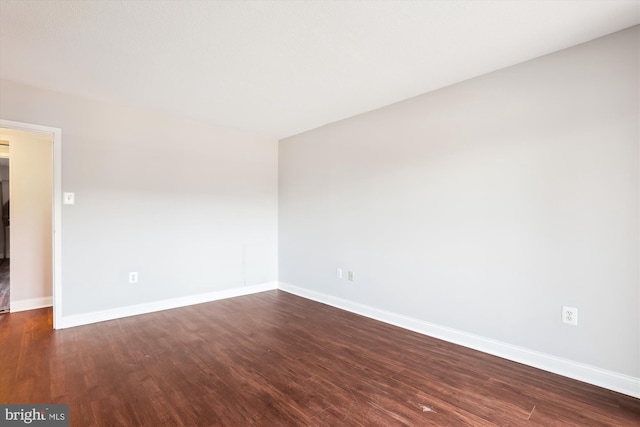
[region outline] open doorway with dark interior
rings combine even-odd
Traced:
[[[9,211],[10,187],[9,182],[10,178],[9,167],[9,141],[0,141],[0,210],[1,214],[0,219],[0,249],[2,258],[0,260],[0,312],[7,312],[10,308],[10,282],[9,225]]]

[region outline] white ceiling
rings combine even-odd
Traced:
[[[0,78],[112,102],[161,111],[278,138],[289,136],[602,36],[640,23],[640,0],[496,1],[124,1],[0,1]]]

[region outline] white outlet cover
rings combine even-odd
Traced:
[[[562,309],[562,319],[563,323],[564,323],[577,326],[578,324],[578,309],[573,307],[563,306]]]

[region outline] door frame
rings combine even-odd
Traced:
[[[52,135],[53,143],[53,174],[52,181],[53,187],[52,214],[52,250],[53,258],[52,262],[53,270],[52,274],[53,278],[52,288],[53,302],[53,328],[56,329],[62,328],[62,275],[61,271],[62,249],[62,221],[61,217],[62,191],[61,187],[62,167],[61,156],[62,158],[62,132],[61,128],[33,124],[0,119],[0,127],[4,128],[34,132],[47,133]]]

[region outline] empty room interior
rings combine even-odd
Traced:
[[[0,0],[0,185],[2,201],[0,299],[0,425],[22,425],[28,411],[64,410],[66,426],[640,426],[640,0],[548,1],[26,1]]]

